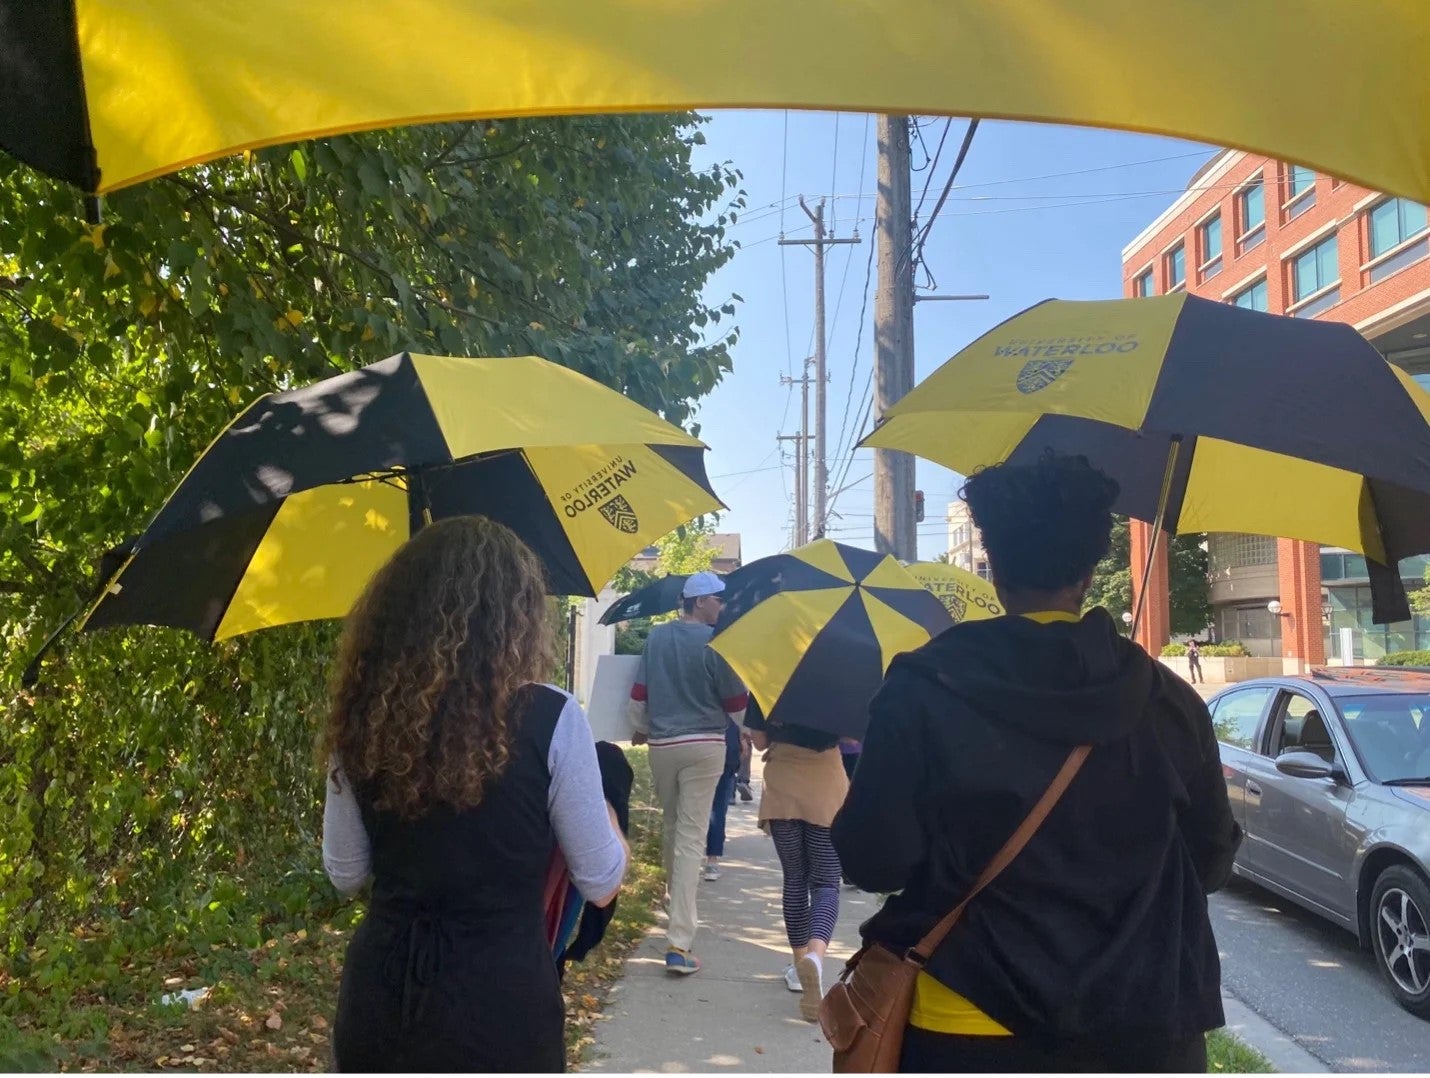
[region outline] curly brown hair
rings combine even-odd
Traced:
[[[508,764],[513,738],[513,700],[524,685],[550,676],[553,643],[542,564],[510,529],[485,517],[450,518],[422,529],[376,573],[347,618],[332,679],[331,708],[320,742],[321,759],[338,761],[350,782],[373,789],[376,807],[410,820],[441,804],[458,810],[475,806]]]

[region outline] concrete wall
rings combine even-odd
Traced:
[[[597,660],[602,655],[614,654],[616,627],[599,625],[599,618],[621,595],[607,588],[595,599],[586,599],[578,610],[576,622],[576,655],[574,683],[576,696],[583,706],[589,705]]]

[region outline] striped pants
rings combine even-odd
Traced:
[[[767,821],[783,870],[783,911],[788,940],[792,948],[805,948],[813,938],[828,943],[832,938],[838,917],[841,870],[838,857],[832,845],[829,828],[813,825],[801,820],[780,819]]]

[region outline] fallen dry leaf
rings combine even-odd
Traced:
[[[327,1029],[329,1024],[326,1018],[321,1015],[317,1015],[312,1018],[311,1023],[314,1029],[322,1030]]]
[[[225,1027],[219,1027],[219,1033],[222,1038],[230,1044],[238,1044],[241,1039],[239,1034]]]
[[[277,1031],[281,1029],[283,1025],[283,1018],[275,1011],[268,1016],[264,1024],[268,1029]]]
[[[764,1054],[764,1048],[760,1046],[755,1046],[753,1050],[757,1054]]]

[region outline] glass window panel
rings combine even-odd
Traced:
[[[1135,284],[1135,295],[1139,297],[1149,297],[1155,294],[1155,287],[1153,273],[1151,268],[1137,277]]]
[[[1399,244],[1404,237],[1400,234],[1400,218],[1397,205],[1398,200],[1392,200],[1380,204],[1371,210],[1369,216],[1370,248],[1372,256],[1378,256],[1390,250]]]
[[[1268,288],[1266,280],[1263,278],[1236,295],[1232,302],[1237,306],[1252,310],[1264,312],[1268,310]]]
[[[1376,206],[1369,213],[1369,229],[1370,249],[1372,257],[1383,255],[1426,229],[1427,219],[1425,207],[1405,199],[1391,199]]]
[[[1203,224],[1202,229],[1203,244],[1202,255],[1203,262],[1208,262],[1220,256],[1222,252],[1221,219],[1219,215],[1211,218]]]
[[[1430,253],[1430,238],[1422,238],[1420,241],[1407,245],[1390,257],[1372,267],[1369,272],[1370,283],[1375,283],[1424,258]]]
[[[1290,169],[1288,178],[1289,198],[1293,198],[1309,190],[1314,186],[1315,176],[1314,171],[1303,166],[1293,165]]]
[[[1185,247],[1180,244],[1168,254],[1167,265],[1169,288],[1174,287],[1184,282],[1185,278]]]
[[[1269,686],[1239,690],[1227,694],[1218,701],[1213,717],[1213,723],[1219,741],[1244,749],[1251,749],[1265,707],[1274,690]]]
[[[1241,230],[1243,234],[1248,233],[1264,223],[1264,191],[1262,183],[1258,182],[1243,190],[1240,197],[1242,210]]]

